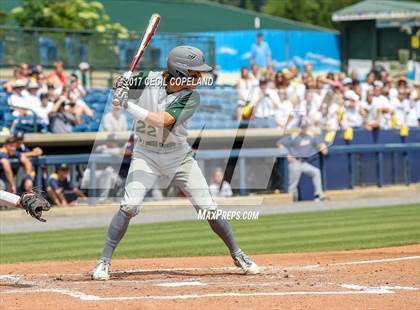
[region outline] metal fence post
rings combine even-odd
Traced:
[[[384,182],[383,177],[383,154],[382,152],[378,152],[377,155],[377,171],[378,187],[382,187]]]
[[[93,159],[90,166],[90,179],[89,198],[89,203],[92,205],[96,205],[96,194],[97,196],[96,189],[96,163],[95,159]]]
[[[243,157],[239,157],[239,179],[240,191],[240,195],[243,196],[247,194],[246,185],[246,171],[245,158]]]
[[[282,167],[283,171],[283,189],[285,193],[288,193],[289,191],[289,184],[288,167],[288,161],[286,157],[283,157],[282,159],[283,163]]]

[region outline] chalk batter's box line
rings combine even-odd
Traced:
[[[393,258],[379,259],[373,260],[355,261],[335,263],[330,263],[323,265],[317,264],[311,265],[274,267],[270,266],[261,266],[262,271],[272,271],[295,270],[308,270],[322,268],[327,268],[331,266],[341,266],[362,264],[366,264],[383,263],[407,260],[413,260],[420,259],[420,255],[418,256],[409,256]],[[203,270],[220,271],[238,271],[239,269],[235,267],[175,267],[173,268],[164,268],[142,269],[133,269],[118,271],[111,272],[111,275],[117,275],[133,273],[139,273],[175,271],[199,271]],[[26,273],[25,275],[19,274],[14,274],[14,276],[33,276],[50,277],[55,275],[80,276],[87,276],[87,273]],[[0,281],[3,276],[8,276],[6,275],[0,275]]]

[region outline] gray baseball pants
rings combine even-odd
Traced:
[[[114,216],[109,227],[101,259],[109,262],[115,249],[127,230],[130,219],[135,216],[140,212],[143,200],[146,194],[153,186],[159,176],[167,176],[174,180],[177,185],[187,194],[191,202],[197,211],[200,209],[211,211],[217,210],[217,205],[210,194],[207,183],[203,175],[188,146],[181,146],[181,147],[166,151],[149,150],[145,147],[139,152],[134,154],[130,167],[127,178],[124,194],[119,211]],[[229,223],[223,219],[220,218],[208,221],[212,229],[224,242],[229,249],[231,256],[237,255],[242,252],[237,245],[232,233]]]
[[[322,189],[322,185],[321,174],[320,169],[306,162],[298,160],[295,160],[288,163],[289,181],[289,193],[293,194],[294,200],[297,200],[298,194],[298,189],[297,191],[299,181],[302,174],[306,175],[312,178],[314,189],[314,195],[320,198],[325,197]]]

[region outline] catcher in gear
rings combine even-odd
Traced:
[[[42,222],[47,222],[42,216],[42,211],[49,211],[51,207],[50,203],[39,193],[34,191],[26,192],[20,196],[4,191],[0,191],[0,205],[10,207],[22,208],[30,215],[38,220]]]

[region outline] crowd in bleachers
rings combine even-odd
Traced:
[[[2,126],[14,132],[20,130],[28,132],[44,132],[61,133],[91,131],[97,131],[100,125],[100,121],[104,112],[109,91],[100,89],[90,89],[90,80],[89,64],[80,62],[78,69],[67,75],[61,62],[56,62],[53,69],[48,74],[40,64],[31,68],[28,64],[22,64],[13,71],[14,75],[13,79],[0,84],[0,105]]]
[[[348,75],[342,72],[337,74],[330,72],[326,76],[314,74],[312,64],[306,64],[302,73],[296,66],[276,72],[271,65],[261,69],[254,63],[251,68],[243,67],[241,71],[241,76],[237,84],[237,121],[248,121],[251,127],[276,127],[284,129],[291,129],[299,126],[302,120],[308,121],[311,126],[331,130],[364,128],[368,130],[408,127],[418,127],[420,117],[420,84],[408,81],[404,75],[393,77],[384,68],[377,68],[369,73],[363,80],[355,69]]]

